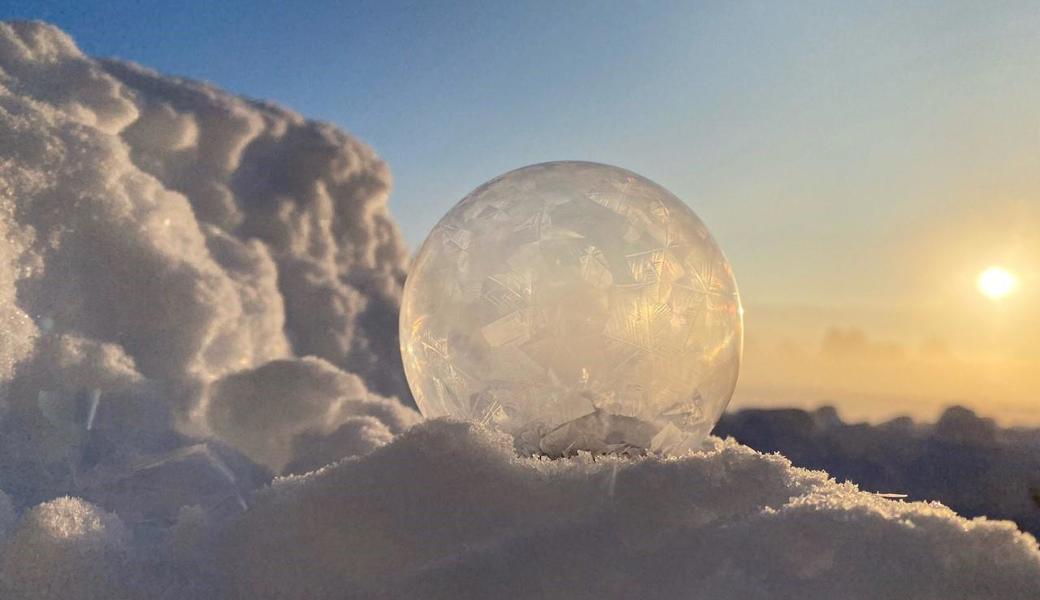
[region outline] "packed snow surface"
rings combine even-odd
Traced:
[[[1035,539],[1003,521],[966,520],[938,504],[894,502],[728,441],[710,438],[703,449],[678,458],[519,458],[510,440],[475,425],[448,421],[418,422],[402,377],[395,330],[406,252],[387,209],[389,170],[366,146],[336,129],[271,105],[237,98],[205,84],[167,77],[129,63],[85,57],[64,33],[43,23],[0,23],[0,490],[0,599],[63,599],[625,598],[1034,598],[1040,586],[1040,554]]]

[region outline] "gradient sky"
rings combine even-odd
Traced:
[[[617,164],[646,175],[682,197],[703,218],[732,261],[748,308],[749,378],[769,388],[767,373],[785,370],[777,349],[796,345],[817,358],[831,347],[819,344],[829,326],[855,327],[903,357],[941,348],[983,372],[967,391],[1003,382],[1020,407],[1040,400],[1040,297],[1040,8],[1037,2],[739,3],[610,2],[430,3],[420,2],[290,3],[260,2],[9,2],[0,9],[0,18],[43,18],[67,30],[88,54],[129,59],[165,72],[207,80],[235,92],[284,104],[307,116],[332,121],[367,141],[388,161],[396,179],[391,207],[413,249],[448,208],[478,184],[511,168],[551,159],[585,159]],[[975,275],[989,264],[1002,264],[1020,276],[1021,291],[1000,304],[980,297],[974,288]]]

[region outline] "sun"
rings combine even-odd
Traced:
[[[1018,280],[1016,276],[1006,269],[996,266],[991,266],[980,273],[977,280],[977,285],[980,292],[989,298],[996,300],[1007,297],[1015,291],[1018,285]]]

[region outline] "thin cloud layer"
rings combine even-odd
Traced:
[[[938,505],[894,503],[739,445],[712,439],[703,451],[678,459],[520,459],[507,439],[469,424],[419,421],[409,402],[397,351],[396,318],[406,253],[386,206],[390,173],[370,149],[328,124],[315,123],[279,107],[234,97],[205,84],[160,75],[136,65],[86,58],[63,32],[42,23],[0,23],[0,324],[0,598],[39,599],[436,598],[821,597],[1024,598],[1040,584],[1040,549],[1009,522],[969,521]]]

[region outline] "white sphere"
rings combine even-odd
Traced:
[[[400,321],[401,348],[407,377],[420,411],[428,418],[446,416],[474,420],[513,434],[520,452],[561,456],[581,451],[626,453],[681,453],[696,447],[706,437],[729,402],[737,380],[742,348],[742,311],[732,268],[702,222],[687,205],[658,185],[627,170],[595,163],[566,161],[540,164],[511,171],[477,188],[446,213],[422,245],[406,282]]]

